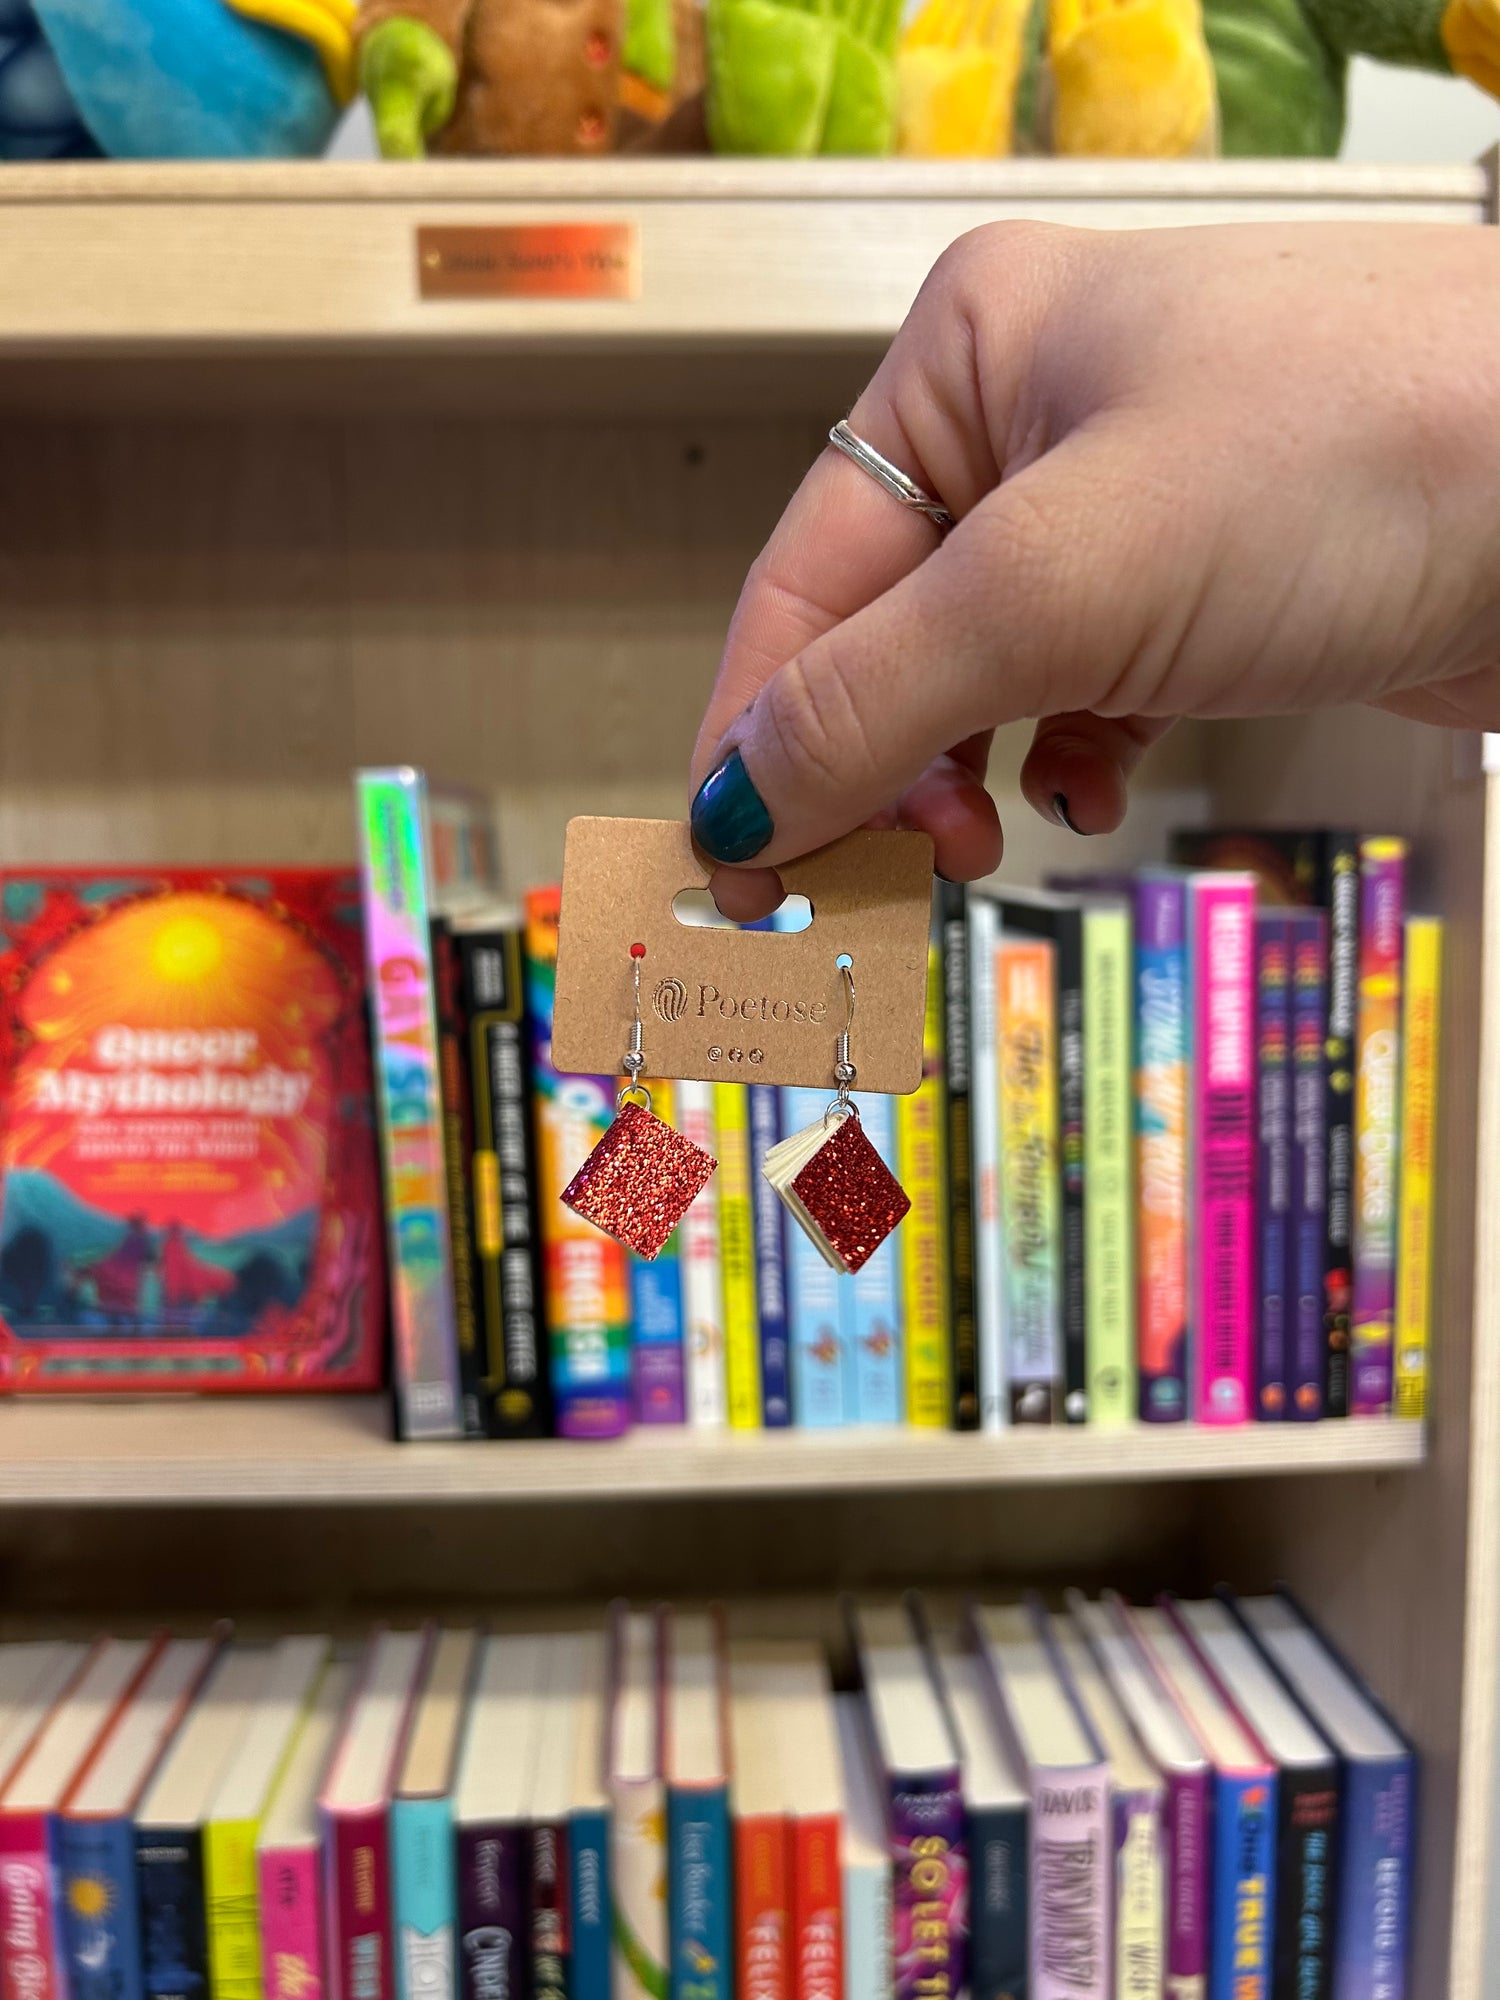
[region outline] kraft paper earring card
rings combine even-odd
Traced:
[[[621,1021],[631,1018],[632,947],[641,945],[641,993],[652,1075],[694,1080],[833,1087],[832,1044],[846,1012],[840,957],[850,960],[859,983],[859,1088],[889,1094],[908,1094],[920,1085],[934,848],[927,834],[904,831],[859,831],[778,870],[786,895],[806,897],[814,914],[808,928],[797,933],[688,926],[673,911],[679,892],[706,888],[713,870],[694,850],[688,822],[581,817],[568,827],[559,939],[552,1059],[562,1072],[615,1075],[621,1059]]]

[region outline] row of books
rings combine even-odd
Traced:
[[[857,1097],[865,1131],[912,1201],[901,1226],[852,1279],[838,1276],[786,1216],[761,1167],[780,1138],[817,1120],[828,1092],[736,1083],[652,1082],[655,1107],[720,1164],[658,1260],[644,1263],[564,1208],[559,1197],[613,1117],[615,1079],[559,1075],[549,1049],[560,892],[533,891],[522,916],[480,907],[437,916],[423,901],[421,781],[411,772],[361,774],[367,897],[385,1121],[399,1425],[406,1436],[612,1436],[638,1423],[749,1429],[867,1424],[999,1430],[1011,1424],[1279,1421],[1426,1412],[1442,925],[1405,913],[1405,843],[1335,832],[1179,835],[1172,868],[1076,879],[1049,891],[937,885],[922,1085],[910,1098]]]
[[[840,1693],[818,1642],[735,1634],[724,1612],[613,1610],[565,1630],[385,1629],[354,1648],[312,1635],[250,1644],[228,1635],[0,1645],[0,1984],[34,2000],[711,2000],[1166,2000],[1342,2000],[1403,1994],[1415,1816],[1415,1757],[1399,1731],[1289,1597],[1126,1604],[1068,1593],[1064,1607],[980,1602],[942,1618],[918,1600],[847,1605],[851,1688]]]

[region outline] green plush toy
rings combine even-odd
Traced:
[[[711,145],[719,152],[807,157],[819,154],[880,155],[893,150],[897,112],[895,56],[902,0],[707,0],[707,121]]]

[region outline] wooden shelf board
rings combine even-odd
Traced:
[[[196,1503],[236,1504],[506,1501],[713,1496],[1151,1481],[1406,1468],[1423,1462],[1423,1426],[1392,1421],[1249,1427],[1221,1433],[1198,1427],[1016,1431],[999,1438],[911,1432],[777,1433],[704,1437],[689,1430],[648,1430],[609,1444],[395,1445],[390,1439],[384,1398],[140,1402],[38,1401],[0,1409],[0,1504]]]
[[[122,367],[173,358],[442,356],[563,347],[577,362],[592,353],[889,339],[937,256],[963,232],[989,220],[1028,218],[1106,227],[1235,220],[1396,218],[1467,223],[1483,220],[1488,179],[1483,167],[1381,168],[1328,162],[1179,164],[1006,161],[951,164],[884,161],[619,160],[608,162],[499,162],[9,166],[0,185],[0,358],[12,362],[109,359]],[[638,222],[642,284],[637,301],[419,299],[414,234],[418,225],[603,218]]]

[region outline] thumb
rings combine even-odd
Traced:
[[[1179,561],[1181,512],[1161,484],[1140,476],[1146,457],[1140,422],[1122,414],[1074,434],[979,501],[933,554],[870,603],[813,638],[769,679],[724,733],[693,803],[693,831],[699,847],[716,862],[774,865],[822,846],[891,807],[954,745],[1021,718],[1083,713],[1132,717],[1151,714],[1171,648],[1165,639]]]

